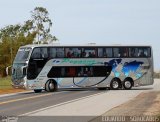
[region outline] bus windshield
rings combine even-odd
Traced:
[[[32,48],[20,48],[17,53],[16,58],[15,56],[15,61],[24,61],[28,59],[31,49]]]

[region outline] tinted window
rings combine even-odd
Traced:
[[[81,67],[76,66],[74,67],[52,67],[52,68],[48,74],[49,79],[50,78],[54,77],[52,78],[57,77],[55,78],[60,77],[103,77],[109,75],[110,71],[111,73],[111,68],[110,66],[106,67],[108,66],[79,66]],[[108,74],[106,73],[109,72]]]
[[[56,48],[49,48],[49,57],[51,58],[55,58],[56,56]]]
[[[96,52],[97,54],[96,49],[97,48],[82,48],[82,52],[81,56],[84,57],[94,58],[97,57],[96,54],[97,56]]]
[[[65,48],[65,57],[70,58],[76,58],[81,56],[81,48]]]
[[[151,55],[151,48],[144,48],[144,55],[148,57],[152,56]]]
[[[98,48],[98,57],[112,57],[112,48]]]
[[[120,49],[120,55],[123,57],[128,57],[128,48],[124,47],[123,47],[121,48]]]
[[[33,51],[31,58],[36,59],[44,58],[48,58],[48,53],[47,48],[35,48]]]
[[[40,48],[35,48],[33,51],[31,58],[35,59],[40,58],[41,58],[41,55]]]
[[[120,53],[120,48],[113,48],[113,51],[114,57],[120,57],[121,56]]]
[[[27,60],[29,56],[31,49],[26,49],[28,48],[24,49],[26,48],[22,49],[19,49],[16,55],[15,61],[20,61]]]
[[[131,47],[133,48],[129,48],[129,57],[149,57],[152,55],[150,53],[151,51],[149,47]]]
[[[103,48],[98,48],[98,57],[104,57],[103,50]]]
[[[112,48],[105,48],[104,51],[104,57],[112,57]]]
[[[48,49],[46,48],[41,48],[41,54],[42,58],[48,58]]]
[[[56,48],[56,57],[59,58],[63,58],[64,56],[64,48]]]
[[[124,47],[120,47],[118,48],[113,48],[114,56],[115,57],[124,57],[122,58],[128,57],[128,48]]]

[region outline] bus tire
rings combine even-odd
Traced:
[[[53,80],[48,80],[45,86],[45,90],[48,92],[53,92],[57,90],[57,86],[55,81]]]
[[[127,78],[123,81],[123,85],[124,89],[129,90],[133,87],[133,82],[132,78]]]
[[[39,93],[43,91],[40,89],[34,89],[35,94],[36,93]]]
[[[113,90],[117,90],[121,88],[122,87],[121,82],[122,81],[118,78],[113,78],[110,84],[110,88]]]

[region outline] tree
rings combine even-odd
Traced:
[[[18,25],[20,24],[14,25],[9,25],[1,29],[0,30],[0,74],[1,76],[5,76],[6,75],[5,70],[7,66],[11,66],[13,62],[13,60],[20,46],[28,44],[31,44],[33,41],[35,37],[35,33],[33,32],[29,32],[30,28],[25,27],[27,26],[26,23],[23,25]]]
[[[48,10],[47,12],[46,8],[40,7],[36,7],[32,12],[31,10],[32,15],[31,16],[33,20],[32,19],[33,24],[33,28],[36,33],[36,37],[39,45],[39,43],[46,43],[48,38],[53,38],[51,34],[49,34],[50,30],[50,29],[52,26],[52,22],[48,15],[49,15]]]
[[[45,8],[41,7],[36,7],[32,13],[32,19],[30,20],[25,21],[24,24],[9,25],[4,27],[0,29],[0,76],[6,75],[5,74],[5,69],[7,66],[11,66],[13,62],[13,60],[20,46],[30,44],[37,41],[35,40],[38,39],[38,43],[50,43],[58,40],[56,37],[51,35],[50,33],[50,29],[52,25],[52,23],[48,16],[48,12]]]

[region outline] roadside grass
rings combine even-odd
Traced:
[[[24,89],[13,88],[11,84],[11,78],[9,75],[8,77],[2,78],[0,78],[0,95],[5,94],[14,93],[27,91]]]
[[[8,77],[0,78],[0,90],[8,89],[12,89],[11,81],[11,77],[9,75]]]

